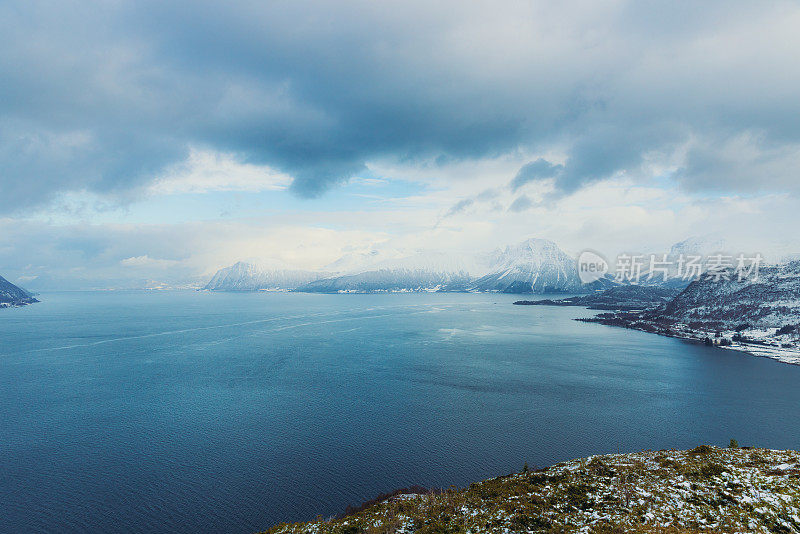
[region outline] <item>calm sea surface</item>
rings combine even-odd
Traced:
[[[251,532],[278,523],[334,514],[388,490],[416,484],[432,487],[460,485],[521,469],[524,462],[540,466],[589,454],[727,443],[733,437],[741,443],[776,448],[800,448],[800,367],[638,332],[571,321],[590,312],[578,308],[512,307],[513,296],[454,294],[331,295],[176,292],[44,293],[41,304],[0,311],[0,532]]]

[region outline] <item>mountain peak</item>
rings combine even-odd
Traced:
[[[548,239],[535,237],[531,237],[521,242],[520,245],[527,246],[531,248],[558,248],[558,245],[554,242]]]
[[[550,240],[538,238],[531,238],[510,246],[496,252],[492,262],[491,272],[477,280],[473,286],[475,290],[515,293],[582,292],[595,287],[583,286],[579,278],[575,259],[559,248],[557,244]],[[603,285],[609,283],[603,279],[595,285]]]

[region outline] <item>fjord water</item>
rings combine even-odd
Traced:
[[[600,453],[727,443],[731,437],[742,443],[774,448],[800,448],[800,367],[638,332],[570,320],[590,313],[583,309],[511,306],[514,296],[491,294],[314,295],[267,293],[141,292],[91,292],[43,294],[39,305],[0,311],[0,526],[3,532],[251,532],[279,522],[326,516],[390,490],[415,484],[433,487],[460,485],[521,469],[523,463],[542,466],[566,459]]]

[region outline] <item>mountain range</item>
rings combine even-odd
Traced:
[[[576,261],[551,241],[536,238],[486,254],[454,255],[436,251],[401,257],[382,258],[375,252],[341,259],[328,267],[333,270],[348,265],[350,270],[342,272],[282,271],[258,268],[255,264],[241,262],[218,271],[205,288],[212,290],[252,290],[275,289],[315,293],[457,291],[527,293],[587,292],[616,285],[609,276],[588,285],[582,284],[578,276]]]
[[[608,274],[589,284],[582,283],[577,270],[576,259],[547,239],[532,238],[488,253],[457,254],[440,251],[427,251],[405,256],[398,250],[374,250],[348,254],[319,271],[295,270],[284,268],[263,268],[252,262],[242,262],[219,270],[204,289],[233,291],[276,290],[322,293],[346,293],[437,291],[499,292],[518,294],[563,293],[589,293],[632,283],[628,280],[618,281]],[[693,256],[705,258],[729,248],[723,240],[711,237],[694,237],[674,244],[667,255],[653,255],[656,262],[664,256],[670,266],[665,270],[666,276],[654,270],[654,276],[649,276],[649,255],[640,255],[644,263],[638,284],[682,290],[690,283],[677,269],[680,262]]]
[[[38,302],[40,302],[25,290],[13,284],[1,276],[0,277],[0,308],[20,306]]]

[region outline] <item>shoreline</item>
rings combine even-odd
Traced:
[[[756,357],[772,359],[781,363],[785,363],[791,365],[800,365],[800,349],[788,349],[780,347],[764,346],[755,344],[739,343],[738,346],[733,345],[729,346],[718,346],[718,348],[738,351],[746,353]]]
[[[749,343],[741,341],[730,341],[729,345],[714,343],[716,333],[697,330],[690,330],[684,325],[674,325],[679,327],[683,326],[685,330],[672,333],[665,331],[662,325],[657,325],[653,323],[643,323],[641,320],[637,321],[640,325],[617,316],[613,317],[602,317],[603,313],[594,317],[573,319],[580,322],[594,323],[606,326],[626,328],[660,336],[674,338],[694,343],[707,344],[706,339],[712,339],[712,347],[746,353],[755,357],[765,358],[791,365],[800,365],[800,348],[788,348],[769,344],[755,343]]]

